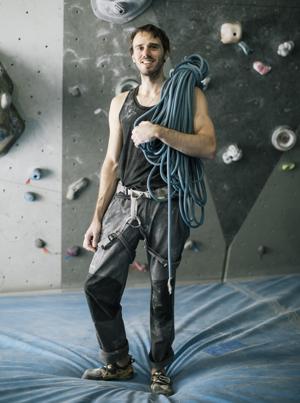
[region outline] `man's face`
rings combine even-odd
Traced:
[[[161,42],[159,38],[153,37],[151,33],[145,32],[140,32],[135,35],[132,45],[133,49],[132,60],[136,65],[142,75],[149,76],[157,76],[163,67],[165,60],[165,55],[163,47]]]

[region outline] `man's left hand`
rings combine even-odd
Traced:
[[[131,138],[137,148],[140,144],[148,142],[156,139],[159,126],[148,121],[142,121],[140,124],[133,129]]]

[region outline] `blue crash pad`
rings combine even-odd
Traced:
[[[149,288],[132,288],[125,291],[123,302],[123,311],[131,353],[136,360],[134,364],[136,375],[131,381],[101,382],[80,379],[84,369],[101,365],[95,333],[83,292],[58,292],[51,294],[42,294],[0,297],[0,402],[11,403],[50,403],[126,402],[130,403],[153,402],[179,402],[183,403],[200,402],[278,402],[283,403],[300,401],[300,275],[290,275],[249,281],[231,281],[223,284],[217,283],[177,286],[176,293],[176,320],[175,359],[168,369],[174,383],[175,394],[168,398],[161,395],[151,394],[149,388],[149,375],[150,367],[147,356],[149,345]]]

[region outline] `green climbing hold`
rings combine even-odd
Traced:
[[[281,170],[284,171],[290,171],[294,169],[296,165],[295,163],[285,163],[281,165]]]

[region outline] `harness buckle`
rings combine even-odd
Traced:
[[[132,189],[129,189],[128,192],[131,197],[131,198],[135,198],[137,199],[143,196],[143,194],[144,196],[146,192],[144,192]]]

